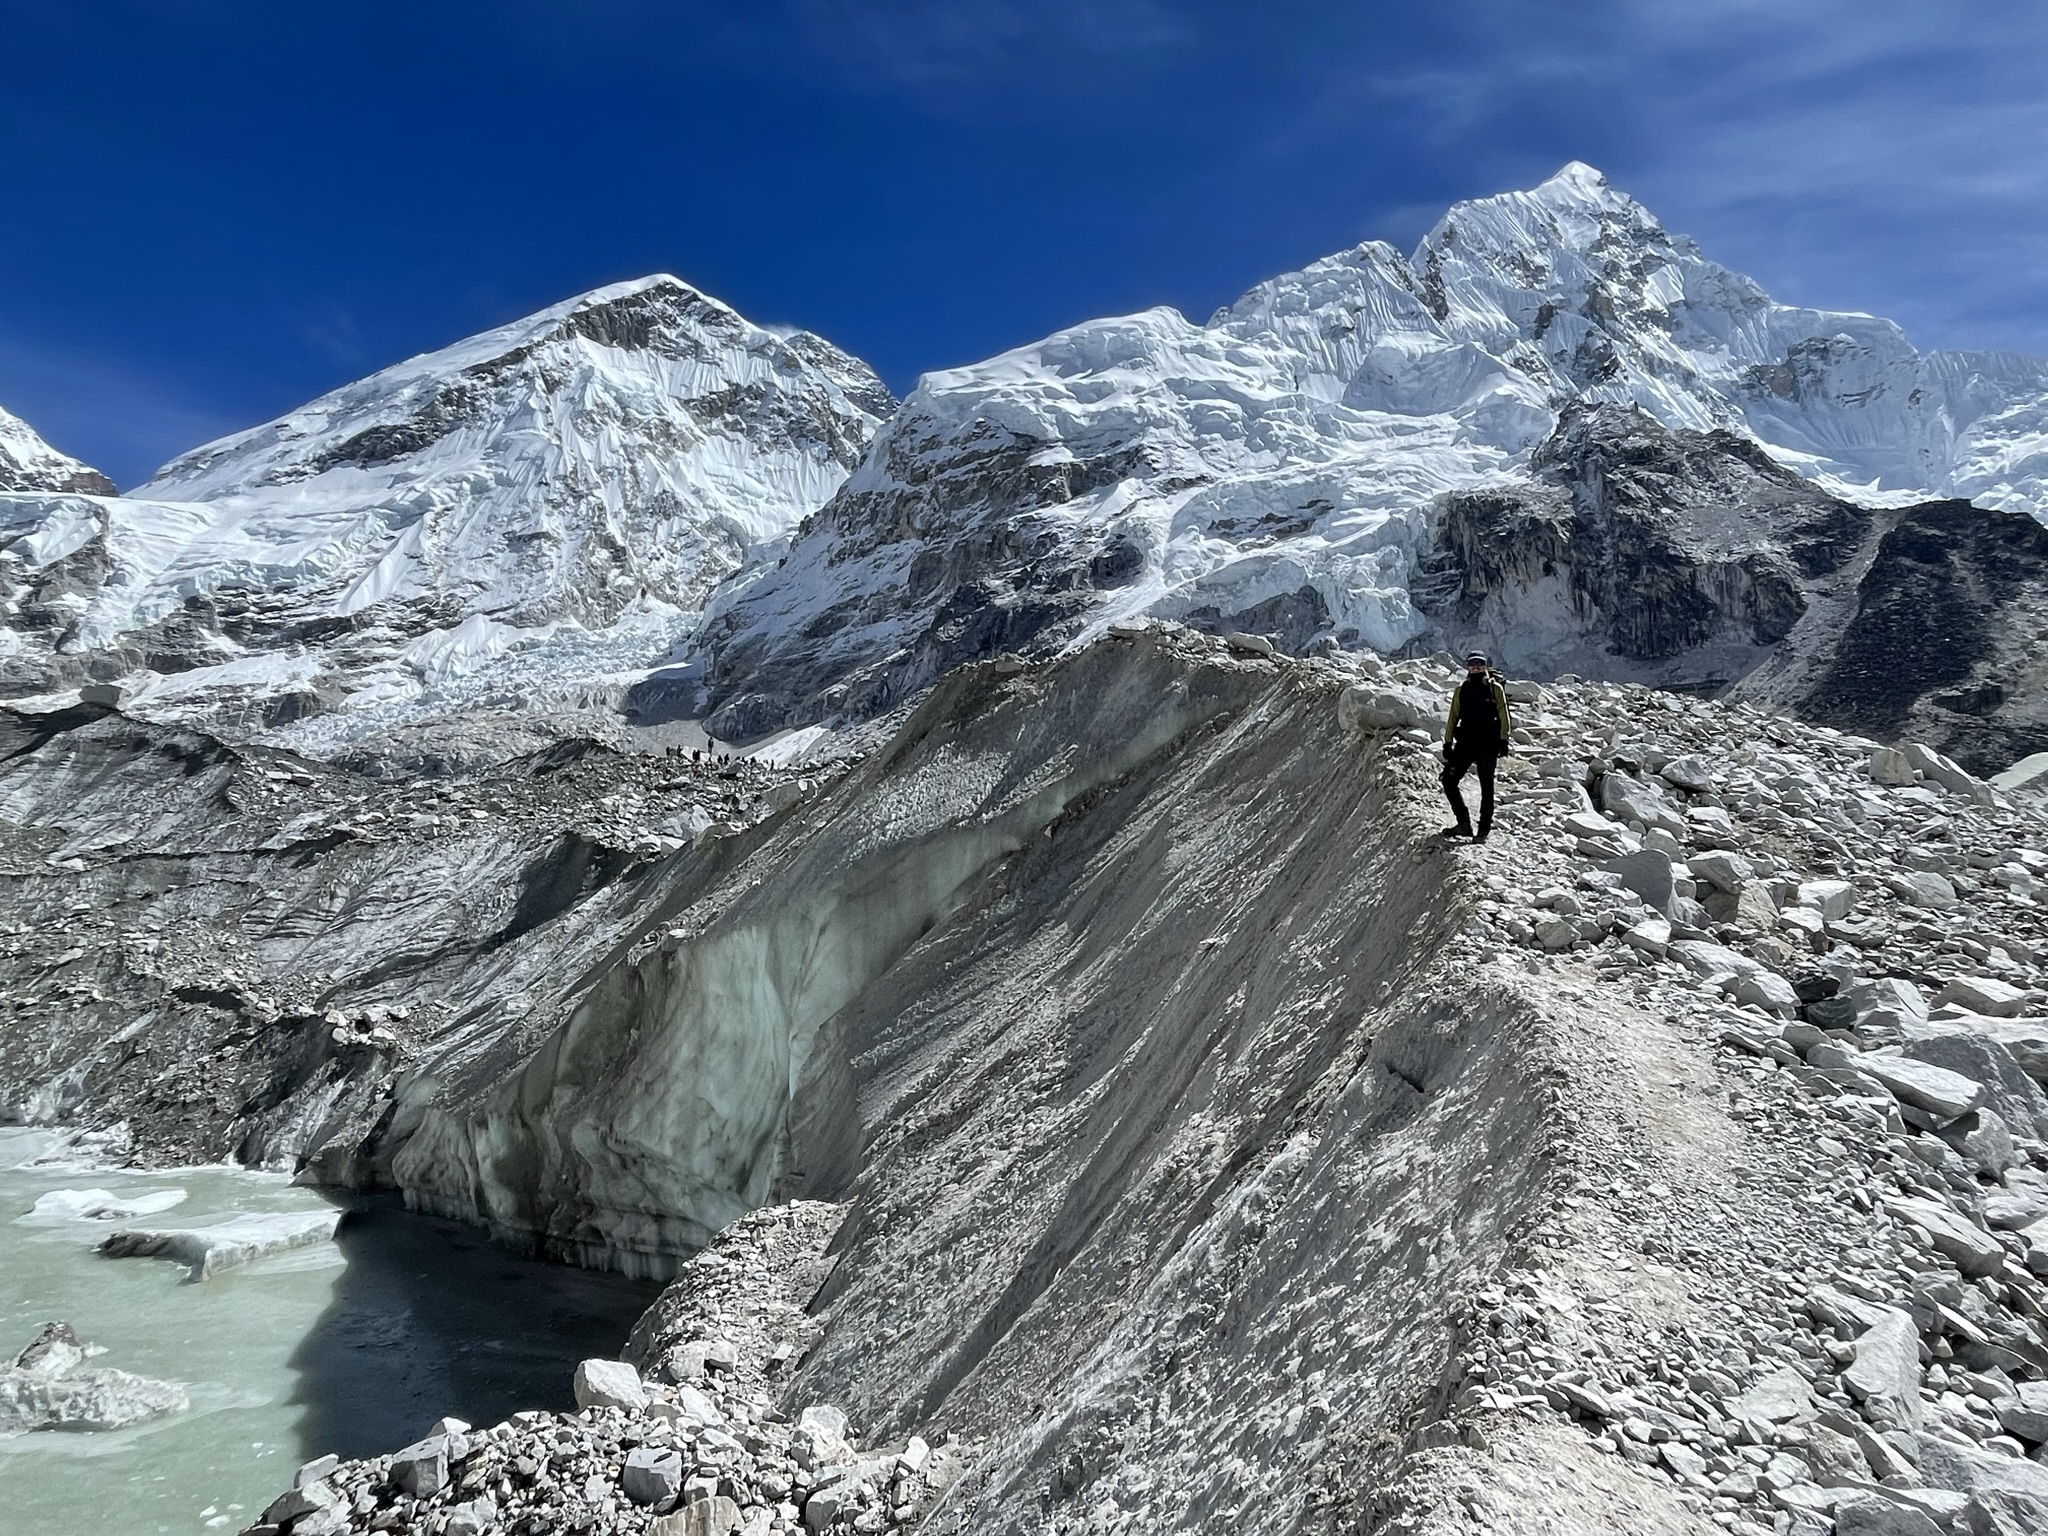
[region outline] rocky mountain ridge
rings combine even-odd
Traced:
[[[51,447],[24,422],[0,408],[0,491],[71,491],[110,496],[116,494],[116,487],[106,476]]]
[[[1533,189],[1457,204],[1409,256],[1372,242],[1264,283],[1199,326],[1168,310],[1086,323],[981,364],[929,375],[899,413],[866,368],[813,337],[766,332],[673,278],[619,285],[383,373],[172,463],[132,498],[0,494],[7,627],[0,686],[61,704],[86,684],[139,713],[333,756],[417,721],[530,716],[532,738],[702,713],[727,737],[886,715],[956,665],[1013,650],[1046,656],[1143,615],[1260,636],[1290,653],[1331,646],[1400,655],[1478,642],[1538,677],[1565,671],[1734,690],[1866,730],[1909,730],[1989,770],[2042,744],[2038,554],[2019,519],[2040,510],[2045,365],[2005,354],[1919,354],[1889,322],[1777,304],[1580,164]],[[1852,654],[1897,641],[1950,661],[1904,671],[1857,661],[1858,684],[1829,671],[1869,599]],[[1868,536],[1839,566],[1815,571],[1805,520],[1824,503]],[[1548,576],[1560,486],[1579,509],[1566,592]],[[1615,469],[1661,431],[1683,474]],[[1921,516],[1892,539],[1902,509],[1946,499],[1986,510]],[[1943,635],[1908,590],[1952,607],[1954,636]]]

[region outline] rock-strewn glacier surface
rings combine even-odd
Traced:
[[[113,487],[29,482],[44,493],[0,496],[0,602],[7,618],[0,682],[14,696],[117,683],[135,711],[248,735],[304,721],[289,737],[315,745],[433,710],[510,703],[533,710],[615,691],[686,634],[720,582],[765,555],[845,479],[894,402],[869,369],[810,334],[769,332],[674,278],[657,277],[597,290],[516,323],[384,370],[264,425],[192,451],[128,497],[60,493]]]
[[[1917,745],[1903,751],[1738,704],[1607,683],[1525,684],[1493,842],[1475,849],[1442,840],[1429,718],[1458,679],[1455,663],[1247,656],[1189,630],[1153,627],[1042,665],[969,667],[940,683],[873,758],[756,828],[670,861],[666,898],[592,966],[584,997],[544,1040],[437,1048],[440,1083],[387,1165],[420,1197],[612,1262],[644,1263],[713,1210],[767,1201],[690,1259],[617,1360],[584,1362],[575,1413],[448,1427],[396,1455],[312,1469],[269,1521],[289,1532],[492,1527],[523,1532],[1280,1530],[1389,1536],[2026,1533],[2048,1512],[2048,917],[2048,818]]]
[[[1891,322],[1777,304],[1583,166],[1572,165],[1538,188],[1456,205],[1410,256],[1373,242],[1263,284],[1200,326],[1167,309],[1087,323],[976,366],[927,375],[852,479],[797,537],[788,559],[715,615],[702,637],[718,728],[737,733],[888,708],[962,661],[1009,648],[1051,650],[1140,613],[1263,635],[1287,651],[1327,644],[1391,651],[1490,638],[1449,630],[1423,600],[1454,496],[1542,487],[1570,414],[1598,407],[1708,439],[1730,464],[1718,499],[1694,495],[1674,509],[1667,551],[1686,591],[1677,613],[1638,613],[1635,629],[1715,630],[1685,607],[1713,606],[1733,524],[1742,524],[1737,560],[1798,565],[1799,503],[1750,444],[1836,500],[1872,507],[1956,497],[2021,514],[2048,511],[2048,363],[2000,354],[1918,353]],[[1630,623],[1570,603],[1542,612],[1540,583],[1500,640],[1527,656],[1576,654],[1582,672],[1641,677],[1674,653],[1627,644]],[[1690,669],[1725,686],[1737,654],[1725,645]],[[1751,666],[1787,634],[1769,621],[1745,641]]]

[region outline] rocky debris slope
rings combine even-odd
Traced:
[[[183,1386],[105,1367],[82,1368],[85,1361],[106,1352],[82,1339],[68,1322],[49,1323],[13,1362],[0,1365],[0,1433],[9,1434],[40,1430],[90,1431],[124,1429],[187,1410],[189,1398]]]
[[[1475,966],[1521,966],[1637,1059],[1646,1131],[1581,1173],[1522,1264],[1476,1297],[1446,1391],[1453,1419],[1494,1436],[1503,1424],[1577,1425],[1599,1454],[1670,1484],[1684,1503],[1725,1529],[1788,1532],[2021,1532],[2048,1525],[2048,1206],[2048,1018],[2048,923],[2040,899],[2048,869],[2048,824],[1922,747],[1898,751],[1737,706],[1713,706],[1634,688],[1586,684],[1549,689],[1525,711],[1494,843],[1468,858],[1489,893],[1461,936]],[[1436,1478],[1459,1475],[1470,1454],[1446,1453]]]
[[[689,631],[719,583],[764,556],[847,477],[894,401],[869,369],[810,334],[767,331],[675,278],[654,277],[597,290],[513,324],[387,369],[269,423],[185,454],[126,499],[104,485],[34,483],[0,499],[0,609],[10,637],[0,656],[0,690],[13,697],[118,683],[132,708],[154,718],[326,750],[364,731],[453,706],[570,707],[615,695]]]
[[[654,1270],[681,1264],[618,1362],[586,1364],[576,1414],[437,1428],[422,1445],[372,1463],[316,1468],[268,1515],[289,1536],[339,1530],[941,1529],[2002,1535],[2048,1520],[2048,821],[1937,754],[1626,684],[1516,684],[1518,755],[1504,766],[1495,837],[1483,848],[1445,841],[1433,728],[1458,670],[1450,659],[1298,661],[1169,626],[1121,632],[1045,665],[985,664],[946,679],[885,746],[772,817],[479,927],[495,940],[375,974],[467,1011],[410,1030],[388,1117],[357,1116],[302,1144],[309,1174],[390,1178],[416,1201],[585,1262]],[[40,861],[96,858],[87,827],[115,806],[166,848],[197,833],[238,783],[324,804],[332,771],[82,717],[15,766],[10,816],[55,819],[23,785],[91,813]],[[540,779],[681,771],[592,755]],[[507,777],[442,793],[532,806]],[[438,836],[409,833],[404,855],[432,867]],[[161,881],[144,831],[124,859]],[[113,1117],[89,1078],[77,1114]]]
[[[779,1411],[829,1402],[886,1447],[955,1434],[979,1450],[928,1519],[946,1530],[1036,1523],[1049,1508],[1067,1525],[1358,1522],[1396,1469],[1403,1435],[1431,1418],[1460,1296],[1496,1277],[1567,1149],[1564,1058],[1552,1023],[1511,985],[1476,984],[1444,950],[1472,902],[1434,831],[1423,763],[1398,761],[1352,733],[1339,706],[1350,674],[1233,652],[1189,631],[1119,636],[1047,668],[973,668],[944,681],[888,745],[811,803],[719,846],[725,868],[623,945],[574,1018],[490,1085],[440,1098],[391,1161],[413,1200],[641,1268],[721,1216],[796,1195],[849,1203],[832,1274],[812,1306],[823,1336],[788,1372]],[[663,1304],[635,1357],[661,1368],[678,1306]],[[812,1523],[875,1530],[880,1509],[824,1504]]]
[[[111,496],[118,493],[108,477],[51,447],[23,421],[0,408],[0,491],[69,492]]]
[[[800,1201],[742,1218],[686,1266],[633,1342],[660,1359],[658,1370],[614,1360],[586,1360],[575,1375],[576,1414],[523,1412],[488,1430],[442,1419],[424,1438],[388,1456],[342,1464],[330,1455],[308,1464],[245,1536],[338,1536],[342,1532],[431,1531],[447,1536],[573,1532],[660,1536],[751,1536],[843,1526],[867,1532],[916,1524],[956,1476],[968,1448],[913,1436],[897,1444],[858,1446],[842,1410],[818,1403],[788,1414],[777,1407],[780,1389],[818,1331],[803,1309],[830,1265],[820,1259],[842,1216],[834,1206]]]
[[[1329,644],[1389,651],[1441,642],[1422,603],[1448,496],[1500,492],[1541,503],[1554,483],[1532,459],[1573,405],[1634,410],[1711,448],[1685,501],[1660,588],[1607,593],[1640,618],[1543,607],[1542,581],[1516,599],[1527,648],[1624,645],[1600,670],[1636,678],[1725,619],[1738,650],[1771,645],[1784,613],[1772,592],[1788,563],[1812,577],[1801,503],[1754,449],[1812,479],[1827,495],[1877,507],[1960,496],[2017,513],[2047,512],[2048,362],[1999,354],[1918,354],[1889,321],[1776,305],[1750,280],[1717,265],[1586,166],[1572,165],[1535,189],[1456,205],[1410,256],[1370,243],[1262,284],[1200,326],[1167,309],[1086,323],[974,366],[928,375],[879,437],[866,463],[796,537],[786,561],[725,604],[700,638],[714,717],[734,736],[798,722],[883,712],[958,664],[1012,649],[1044,654],[1142,614],[1264,636],[1289,653]]]
[[[0,1116],[9,1122],[121,1130],[127,1155],[141,1161],[237,1160],[302,1169],[327,1182],[388,1183],[388,1137],[403,1126],[405,1093],[432,1089],[421,1065],[473,1039],[492,1049],[545,1034],[597,960],[669,882],[689,879],[692,855],[819,787],[806,773],[728,757],[634,754],[573,741],[481,775],[427,781],[371,779],[263,747],[233,747],[205,734],[86,706],[51,715],[0,714]]]

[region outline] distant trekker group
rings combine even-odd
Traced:
[[[1492,671],[1487,655],[1475,651],[1466,657],[1466,678],[1452,694],[1444,734],[1442,784],[1457,821],[1442,832],[1445,837],[1467,837],[1482,844],[1490,834],[1493,821],[1496,761],[1511,750],[1512,725],[1505,685]],[[1476,769],[1480,788],[1479,822],[1475,831],[1459,785],[1469,769]]]

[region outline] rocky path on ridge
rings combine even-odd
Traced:
[[[2048,926],[2041,903],[2048,822],[1920,747],[1898,751],[1755,711],[1621,686],[1574,683],[1523,693],[1519,750],[1502,775],[1500,825],[1487,846],[1459,853],[1484,895],[1463,939],[1485,963],[1522,973],[1585,1033],[1590,1068],[1605,1046],[1633,1105],[1622,1129],[1583,1162],[1519,1265],[1474,1298],[1442,1428],[1410,1460],[1415,1486],[1387,1529],[1539,1531],[1605,1476],[1583,1465],[1559,1475],[1565,1426],[1609,1465],[1669,1486],[1693,1519],[1731,1531],[1803,1536],[2003,1536],[2048,1528],[2048,1009]],[[1395,721],[1423,667],[1404,666],[1373,687],[1369,709]]]

